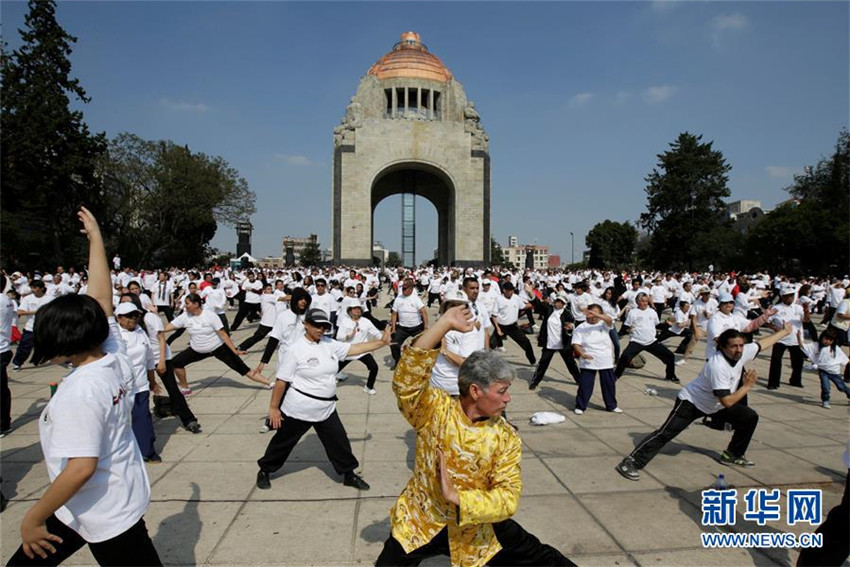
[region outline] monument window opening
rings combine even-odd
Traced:
[[[397,87],[384,89],[385,95],[385,117],[390,118],[401,118],[425,120],[441,120],[440,104],[441,100],[440,91],[417,87]]]

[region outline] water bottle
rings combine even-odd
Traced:
[[[720,473],[712,487],[713,488],[719,490],[724,490],[728,488],[728,485],[726,481],[724,473]]]
[[[658,394],[657,390],[654,389],[654,388],[648,387],[643,391],[645,395],[653,396],[657,396]]]

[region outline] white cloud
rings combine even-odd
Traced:
[[[583,106],[589,102],[592,99],[593,95],[592,93],[588,93],[579,93],[573,96],[569,100],[569,106],[574,108]]]
[[[677,91],[677,87],[670,85],[658,85],[656,86],[652,86],[646,89],[643,94],[643,97],[646,102],[652,104],[657,104],[662,103],[669,99]]]
[[[790,178],[794,172],[793,168],[785,166],[767,166],[765,169],[769,177],[778,179],[785,178]]]
[[[176,101],[166,98],[162,98],[160,101],[160,105],[169,110],[181,112],[194,112],[201,113],[209,111],[209,106],[203,103],[193,103],[182,101]]]
[[[307,157],[302,155],[278,154],[275,154],[275,159],[282,161],[289,165],[298,166],[311,166],[320,165],[320,164],[311,160]]]
[[[711,22],[710,26],[710,33],[711,39],[715,47],[719,47],[724,39],[730,34],[738,33],[745,29],[749,26],[749,20],[744,14],[737,13],[725,14],[716,16]]]

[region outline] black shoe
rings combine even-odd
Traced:
[[[162,459],[158,454],[154,453],[154,454],[148,457],[144,457],[144,461],[148,463],[154,464],[158,464],[162,463]]]
[[[185,425],[185,429],[189,431],[194,434],[198,434],[202,432],[200,424],[196,421],[192,421]]]
[[[528,361],[531,366],[535,366],[537,363],[537,362],[536,358],[527,358]]]
[[[630,457],[626,457],[615,467],[618,473],[628,480],[639,481],[640,477],[639,470],[634,460]]]
[[[798,388],[802,388],[804,387],[802,383],[797,384],[793,383],[789,383],[789,385],[792,387]]]
[[[534,390],[539,385],[542,380],[542,376],[534,378],[533,378],[531,382],[529,384],[529,390]]]
[[[665,378],[666,381],[669,381],[673,383],[678,383],[682,382],[675,376],[671,378]]]
[[[350,472],[345,474],[343,482],[344,485],[356,488],[359,490],[369,490],[370,486],[362,477],[353,472]]]
[[[271,485],[268,472],[261,470],[257,472],[256,487],[262,490],[267,490],[271,488]]]

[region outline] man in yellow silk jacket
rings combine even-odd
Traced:
[[[413,476],[391,510],[391,533],[375,565],[416,565],[425,558],[436,555],[450,555],[452,564],[475,567],[483,565],[574,565],[554,548],[541,542],[510,518],[517,509],[522,486],[520,467],[522,442],[516,432],[501,416],[510,400],[508,392],[513,376],[512,368],[495,352],[478,351],[471,354],[460,368],[458,379],[460,398],[453,398],[444,391],[430,386],[429,380],[443,336],[450,330],[468,332],[474,319],[465,305],[450,309],[431,327],[419,336],[403,355],[396,370],[393,385],[400,411],[417,432],[416,457]]]

